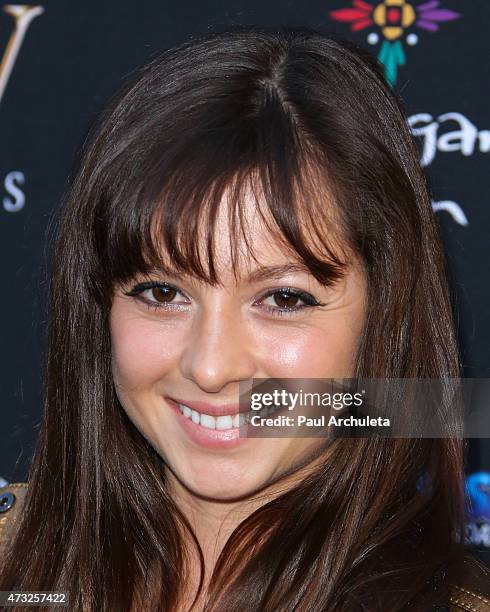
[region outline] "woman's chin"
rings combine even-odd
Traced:
[[[220,501],[228,501],[239,500],[252,496],[264,488],[270,480],[265,473],[261,474],[254,474],[244,469],[238,473],[235,469],[232,474],[228,473],[224,473],[214,469],[207,469],[204,463],[196,469],[184,469],[174,473],[181,486],[194,496],[206,499]]]

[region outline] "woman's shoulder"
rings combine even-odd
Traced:
[[[473,556],[467,555],[464,560],[463,567],[460,577],[452,584],[449,608],[450,612],[490,612],[490,570]],[[0,487],[0,554],[14,532],[17,521],[21,513],[28,491],[28,483],[12,483]]]
[[[458,612],[462,610],[468,612],[490,612],[490,570],[473,556],[467,555],[464,560],[463,567],[460,577],[453,584],[451,589],[450,608],[451,611]]]

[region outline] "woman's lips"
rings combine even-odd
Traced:
[[[234,448],[246,442],[248,438],[240,434],[239,424],[243,423],[244,414],[238,410],[239,404],[231,404],[219,406],[213,406],[199,402],[186,403],[167,397],[167,402],[175,414],[178,422],[188,437],[198,445],[208,448]],[[203,412],[196,410],[196,407],[202,408]],[[205,413],[204,408],[210,412]]]
[[[245,404],[235,403],[237,402],[219,405],[215,405],[200,401],[191,401],[173,397],[171,398],[167,397],[167,399],[171,400],[175,403],[178,403],[184,405],[201,414],[205,414],[213,416],[230,415],[234,415],[240,412],[244,412],[250,410],[250,407]]]

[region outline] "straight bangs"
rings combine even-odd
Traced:
[[[114,289],[138,275],[161,273],[186,274],[212,286],[221,285],[215,262],[216,219],[221,206],[227,206],[229,250],[234,277],[238,280],[239,259],[245,254],[261,265],[251,245],[248,219],[259,217],[274,243],[296,263],[304,265],[319,282],[328,286],[344,277],[351,253],[338,202],[342,195],[330,167],[324,150],[303,135],[299,136],[297,128],[271,93],[258,115],[238,124],[220,108],[205,107],[212,120],[205,115],[196,118],[196,125],[188,130],[189,135],[169,143],[166,134],[156,135],[151,145],[138,147],[138,152],[129,149],[119,162],[116,173],[109,171],[106,175],[107,195],[101,196],[96,217],[97,258],[95,285],[104,287],[104,300],[109,306]],[[243,204],[248,197],[253,204],[251,216],[247,218]],[[136,172],[133,165],[135,157],[138,161]]]

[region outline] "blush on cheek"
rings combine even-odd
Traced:
[[[336,321],[332,318],[330,322],[322,328],[316,327],[300,329],[297,334],[291,333],[285,338],[271,343],[270,362],[277,367],[277,377],[307,378],[312,377],[351,377],[353,358],[357,348],[357,336],[354,330],[345,325],[345,321]]]
[[[115,311],[111,317],[112,362],[115,381],[124,387],[131,388],[137,388],[152,385],[165,375],[174,364],[175,356],[175,347],[179,345],[167,326],[160,326],[153,321],[132,317],[125,317]]]

